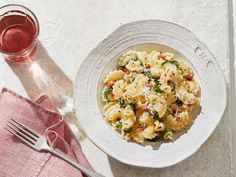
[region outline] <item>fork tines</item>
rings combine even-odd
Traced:
[[[36,142],[39,137],[40,137],[39,134],[38,134],[31,129],[20,123],[12,119],[11,118],[7,124],[7,127],[5,127],[6,129],[7,130],[14,135],[19,139],[28,145],[32,147],[33,144],[34,146]]]

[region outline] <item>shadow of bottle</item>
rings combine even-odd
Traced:
[[[79,129],[73,102],[73,83],[63,72],[52,59],[48,54],[46,50],[39,41],[38,51],[34,58],[30,61],[20,63],[16,63],[8,62],[8,64],[12,70],[18,77],[30,98],[34,101],[42,95],[47,94],[57,108],[59,112],[63,115],[66,121],[69,125],[75,136],[80,139],[83,137],[82,133]]]

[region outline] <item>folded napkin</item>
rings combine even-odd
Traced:
[[[57,111],[47,96],[41,96],[35,103],[5,88],[4,88],[0,94],[0,176],[3,177],[76,177],[80,177],[84,175],[79,171],[62,160],[46,152],[36,152],[21,142],[4,128],[8,120],[12,118],[24,124],[37,132],[46,136],[49,142],[49,144],[57,150],[66,154],[71,158],[77,161],[84,166],[92,168],[82,152],[81,148],[74,138],[70,130],[65,123],[62,116]]]

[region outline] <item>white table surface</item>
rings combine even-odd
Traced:
[[[204,43],[205,43],[215,56],[221,67],[225,76],[227,84],[230,86],[230,68],[228,26],[228,0],[148,0],[144,1],[140,0],[73,0],[66,1],[62,0],[53,0],[49,1],[45,0],[38,1],[22,0],[0,0],[0,6],[11,3],[16,3],[24,5],[34,11],[40,22],[40,35],[39,39],[50,57],[73,82],[78,68],[81,62],[94,47],[109,34],[121,25],[131,21],[149,19],[158,19],[173,22],[183,26],[191,30]],[[220,124],[206,143],[202,146],[198,152],[186,160],[172,167],[161,169],[152,169],[138,168],[123,164],[108,156],[99,149],[85,137],[80,142],[84,152],[92,165],[96,170],[108,177],[153,177],[151,176],[169,177],[173,176],[178,177],[228,177],[233,176],[232,149],[232,129],[229,109],[229,105]],[[11,89],[24,96],[28,95],[19,79],[4,60],[0,60],[0,87],[6,87]],[[26,90],[29,88],[25,86]]]

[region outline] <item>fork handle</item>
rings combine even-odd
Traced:
[[[65,161],[74,167],[81,171],[85,174],[90,177],[104,177],[104,176],[94,171],[87,168],[72,160],[71,160],[64,155],[60,153],[53,149],[48,149],[49,153],[50,151],[51,153]]]

